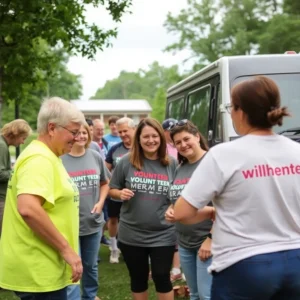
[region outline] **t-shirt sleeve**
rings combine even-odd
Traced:
[[[224,178],[222,173],[218,165],[211,152],[209,151],[201,161],[196,169],[193,174],[189,182],[185,187],[181,194],[182,197],[190,204],[198,209],[202,208],[212,201],[223,189],[224,185]]]
[[[111,180],[109,185],[111,189],[121,189],[125,188],[126,170],[126,165],[129,164],[128,158],[127,157],[123,157],[119,162],[113,172]]]
[[[26,194],[36,195],[41,197],[50,204],[55,205],[54,190],[55,186],[54,177],[54,168],[53,164],[50,160],[40,155],[38,156],[33,156],[28,159],[21,164],[16,171],[17,181],[16,192],[17,190],[17,195]]]
[[[8,182],[11,173],[10,166],[7,165],[7,149],[4,145],[0,144],[0,182]]]

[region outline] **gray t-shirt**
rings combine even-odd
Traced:
[[[125,147],[123,142],[120,142],[120,143],[113,145],[108,152],[105,161],[108,163],[112,165],[112,169],[113,171],[121,158],[129,152],[129,149]]]
[[[99,153],[104,160],[105,158],[104,154],[100,147],[95,141],[91,141],[89,148]]]
[[[68,154],[62,156],[62,161],[67,171],[72,179],[76,184],[80,193],[80,236],[89,235],[98,232],[101,226],[105,223],[103,213],[99,214],[92,214],[91,211],[96,203],[99,201],[100,191],[100,182],[105,181],[109,178],[108,171],[99,153],[87,148],[85,154],[79,157],[75,157]]]
[[[178,244],[182,247],[189,249],[199,248],[204,240],[205,240],[212,227],[212,220],[206,220],[200,223],[189,225],[185,225],[178,222],[175,225],[178,240]],[[185,186],[189,181],[193,173],[199,164],[201,159],[196,162],[192,164],[186,163],[179,166],[176,169],[173,181],[170,187],[169,196],[172,203],[174,204],[181,194],[181,193]]]
[[[174,173],[176,166],[176,161],[170,157],[170,162],[169,166],[163,166],[159,160],[149,160],[145,158],[143,161],[143,167],[141,171],[138,170],[131,165],[129,161],[129,154],[126,154],[118,163],[113,173],[110,183],[110,187],[114,189],[121,189],[126,188],[134,191],[134,196],[128,201],[123,201],[120,216],[118,239],[122,243],[134,246],[147,247],[171,246],[176,244],[175,226],[167,222],[164,216],[165,212],[170,204],[168,197],[169,187],[169,181]]]
[[[112,171],[113,171],[120,160],[121,158],[129,152],[129,149],[124,146],[123,142],[120,142],[120,143],[113,145],[108,152],[105,161],[108,163],[112,165]],[[121,200],[119,200],[111,198],[109,199],[116,202],[124,202]]]
[[[212,201],[216,209],[216,219],[213,226],[213,233],[212,248],[213,260],[209,270],[219,272],[244,259],[255,255],[295,249],[300,249],[300,154],[300,144],[285,137],[278,135],[261,136],[249,134],[233,141],[215,146],[207,153],[193,174],[189,182],[182,192],[183,198],[198,210]]]

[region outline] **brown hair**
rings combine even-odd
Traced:
[[[179,133],[183,132],[187,132],[195,136],[197,136],[197,134],[200,138],[200,142],[199,142],[201,150],[208,151],[209,149],[209,147],[206,139],[200,132],[197,127],[191,121],[187,120],[186,124],[182,125],[183,126],[178,125],[173,127],[170,132],[170,136],[173,142],[174,142],[174,136]],[[187,158],[183,156],[178,152],[178,162],[183,164],[187,162],[188,162]]]
[[[239,108],[247,115],[249,124],[254,127],[266,129],[276,125],[282,126],[283,117],[291,115],[287,112],[287,107],[280,107],[280,95],[278,87],[272,79],[264,76],[257,76],[252,79],[247,80],[240,83],[233,87],[231,94],[232,99],[233,109],[236,110]]]
[[[21,136],[25,136],[28,137],[32,132],[32,130],[27,121],[26,121],[22,119],[17,119],[15,120],[10,122],[4,125],[2,129],[1,130],[1,134],[6,137],[10,137],[13,138]]]
[[[109,117],[108,122],[109,126],[111,123],[116,123],[119,119],[119,117],[117,116],[111,116],[112,117]]]
[[[142,131],[145,126],[149,126],[156,130],[160,137],[160,145],[158,151],[158,156],[160,161],[163,166],[167,166],[169,163],[169,159],[167,153],[166,145],[166,141],[163,129],[160,123],[156,120],[152,118],[145,118],[140,121],[137,127],[134,135],[133,144],[129,156],[130,154],[130,162],[136,169],[141,170],[143,166],[144,153],[142,148],[140,144],[140,136]]]

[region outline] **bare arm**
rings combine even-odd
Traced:
[[[112,170],[112,164],[109,163],[105,161],[105,164],[107,168],[111,173]]]
[[[213,219],[214,217],[214,208],[210,206],[206,206],[202,209],[199,210],[187,202],[183,197],[179,197],[175,204],[174,209],[174,219],[179,222],[185,224],[193,224],[201,222],[207,219]]]
[[[81,260],[77,253],[70,246],[67,241],[54,225],[48,215],[43,208],[44,199],[38,196],[29,194],[20,194],[17,199],[17,208],[19,213],[28,226],[39,236],[48,244],[58,251],[67,263],[71,266],[72,270],[72,281],[76,282],[80,280],[82,273],[82,267]]]

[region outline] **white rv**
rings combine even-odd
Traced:
[[[270,77],[276,82],[280,89],[282,106],[287,106],[289,110],[292,114],[292,118],[285,118],[283,126],[274,129],[278,132],[289,136],[296,140],[300,138],[300,54],[283,54],[279,55],[264,55],[224,57],[193,74],[170,88],[167,93],[167,97],[166,118],[171,117],[179,120],[187,118],[197,125],[202,134],[206,136],[209,142],[210,146],[223,142],[229,141],[238,137],[233,127],[230,115],[225,108],[230,104],[230,90],[236,84],[257,75],[262,75]]]

